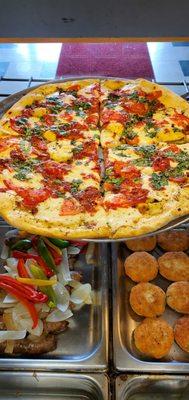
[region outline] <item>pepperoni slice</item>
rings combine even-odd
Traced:
[[[98,115],[96,114],[92,114],[90,115],[85,118],[85,122],[91,126],[91,125],[95,125],[95,127],[98,123]]]
[[[19,124],[18,125],[18,121],[17,118],[10,118],[10,125],[11,129],[15,130],[17,132],[22,134],[23,132],[24,126]]]
[[[165,158],[161,156],[158,156],[154,158],[153,163],[153,167],[154,171],[163,171],[161,172],[165,171],[170,168],[170,160],[167,158]]]
[[[101,115],[101,120],[103,124],[106,124],[113,120],[118,122],[122,123],[126,122],[128,118],[127,115],[117,111],[108,110],[104,110]]]
[[[46,125],[50,126],[53,125],[55,118],[55,117],[49,114],[47,114],[43,116],[43,119],[46,124]]]
[[[24,161],[26,160],[26,156],[23,153],[19,147],[16,148],[10,151],[10,155],[11,159],[15,159],[17,160]]]
[[[124,192],[125,193],[120,193],[116,195],[111,199],[113,200],[105,201],[105,207],[108,209],[116,209],[120,207],[121,208],[133,207],[142,202],[142,203],[146,201],[147,199],[148,194],[148,190],[146,189],[141,188],[141,186],[138,187],[130,188],[131,189]]]
[[[4,183],[8,189],[13,190],[20,196],[23,198],[23,205],[28,208],[33,209],[40,203],[44,201],[50,197],[51,193],[50,189],[48,188],[35,189],[31,188],[24,188],[18,187],[15,185],[9,180],[3,180]]]
[[[98,189],[91,186],[86,189],[80,192],[76,193],[76,197],[79,201],[81,205],[87,212],[91,213],[95,212],[96,209],[99,204],[101,204],[102,198],[101,200],[101,195]]]
[[[31,108],[25,108],[22,112],[21,116],[24,117],[28,118],[29,117],[33,115],[33,109]]]
[[[131,179],[138,178],[141,176],[141,172],[136,167],[129,165],[126,163],[119,161],[115,161],[114,164],[114,170],[116,175],[120,175],[123,177],[127,178],[131,180]]]
[[[38,149],[38,150],[45,151],[43,152],[47,151],[47,146],[45,141],[41,138],[37,136],[32,136],[31,141],[32,146]]]
[[[77,149],[77,147],[74,152],[74,158],[77,159],[82,159],[88,157],[92,160],[98,160],[98,155],[97,146],[95,142],[90,141],[85,143],[84,144],[81,149]]]
[[[147,111],[147,107],[144,103],[134,102],[129,102],[129,101],[127,102],[122,104],[122,105],[127,112],[130,113],[136,114],[141,116],[145,115]]]
[[[71,199],[65,199],[61,207],[60,215],[65,216],[71,215],[75,215],[82,212],[82,207],[73,200]]]
[[[179,177],[169,177],[170,182],[171,181],[179,184],[180,183],[185,183],[187,180],[187,176],[181,176]]]
[[[69,164],[63,163],[60,164],[60,163],[53,161],[49,160],[45,162],[39,168],[40,172],[45,176],[47,176],[56,179],[63,179],[63,176],[69,172],[70,168]]]
[[[152,92],[147,94],[146,92],[145,94],[148,100],[153,100],[157,99],[162,96],[162,91],[160,90],[156,90]]]
[[[189,125],[189,117],[188,117],[185,115],[181,113],[175,112],[174,116],[170,118],[170,119],[178,125],[183,126]]]

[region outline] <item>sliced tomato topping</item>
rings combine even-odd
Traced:
[[[55,118],[53,115],[47,114],[43,116],[43,119],[46,124],[46,125],[50,126],[53,125]]]
[[[96,188],[91,186],[86,189],[80,192],[76,193],[76,195],[75,195],[77,199],[80,203],[83,208],[90,213],[93,213],[102,201],[100,191]]]
[[[122,105],[127,112],[130,113],[136,114],[142,116],[146,114],[147,110],[147,105],[146,105],[143,103],[135,102],[131,102],[127,101],[127,102],[122,104]]]
[[[130,145],[133,145],[134,146],[139,144],[139,138],[137,134],[134,138],[130,139],[126,137],[126,143]]]
[[[69,172],[70,168],[69,164],[63,163],[60,164],[60,163],[50,160],[49,160],[45,162],[39,167],[40,172],[44,175],[56,179],[63,179],[63,176]]]
[[[90,125],[97,125],[98,123],[98,115],[96,114],[92,114],[90,115],[85,118],[85,122]]]
[[[15,130],[17,132],[22,134],[23,132],[23,127],[24,129],[23,125],[19,125],[17,121],[17,118],[10,118],[10,125],[11,129]]]
[[[158,156],[154,158],[153,163],[153,167],[154,171],[165,171],[170,168],[170,160],[167,158],[161,157],[163,156]]]
[[[183,126],[189,125],[189,117],[188,117],[185,115],[181,113],[175,112],[174,116],[170,118],[170,119],[178,125]]]
[[[50,189],[48,188],[35,189],[31,188],[22,188],[15,185],[9,180],[3,180],[4,183],[8,189],[13,190],[20,196],[23,198],[23,204],[24,206],[32,209],[34,208],[40,203],[44,201],[50,197],[51,193]]]
[[[162,96],[162,91],[160,90],[156,90],[150,93],[145,93],[145,97],[146,96],[148,100],[153,100],[157,99]]]
[[[21,116],[23,117],[27,117],[25,118],[32,116],[33,114],[33,109],[31,108],[25,108],[22,112]]]
[[[88,157],[92,160],[98,160],[98,152],[96,143],[92,141],[91,141],[84,143],[84,145],[80,148],[82,149],[77,148],[75,149],[74,156],[75,159],[82,159],[86,157]]]
[[[141,176],[141,172],[134,166],[128,165],[128,163],[126,163],[119,161],[115,161],[114,164],[114,170],[116,175],[120,175],[123,177],[130,179],[138,178]]]
[[[75,215],[81,212],[82,212],[82,208],[75,200],[69,199],[65,199],[62,204],[61,208],[60,215],[66,216],[71,215]]]
[[[23,154],[22,150],[18,147],[10,151],[10,155],[11,159],[15,159],[17,160],[24,161],[26,160],[26,156]]]
[[[116,209],[120,207],[122,208],[133,207],[142,202],[146,202],[148,194],[148,190],[147,189],[143,189],[140,187],[133,187],[126,191],[128,192],[120,193],[114,196],[111,201],[105,201],[105,207],[109,209]]]
[[[187,176],[181,176],[179,177],[169,177],[170,182],[171,181],[179,184],[180,183],[185,183],[187,180]]]
[[[60,117],[65,119],[69,122],[71,122],[73,119],[73,115],[71,113],[63,112],[60,114]]]
[[[31,141],[32,146],[38,149],[39,150],[44,151],[44,152],[48,150],[46,143],[43,139],[38,136],[32,136]]]
[[[167,148],[166,147],[163,151],[162,149],[162,153],[172,152],[176,154],[180,152],[180,150],[178,146],[174,144],[169,145]]]
[[[101,115],[101,120],[103,124],[106,124],[113,120],[118,122],[122,123],[126,122],[128,118],[127,115],[122,113],[118,111],[106,110],[104,110]]]

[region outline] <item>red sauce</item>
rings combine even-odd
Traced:
[[[105,201],[105,207],[108,209],[116,209],[120,207],[121,208],[133,207],[140,203],[146,202],[148,194],[148,190],[146,189],[142,189],[141,185],[140,187],[136,187],[128,188],[124,193],[120,193],[115,196],[111,201]]]
[[[82,191],[75,194],[75,196],[80,203],[81,205],[87,212],[91,213],[95,212],[98,205],[101,204],[102,200],[101,195],[98,189],[95,188],[91,186],[86,189]]]
[[[103,124],[106,124],[110,122],[111,121],[116,121],[122,123],[126,122],[128,118],[127,115],[118,111],[106,110],[104,110],[101,115],[101,120]]]
[[[3,180],[4,183],[8,189],[13,190],[20,196],[23,198],[23,205],[28,208],[33,209],[40,203],[44,201],[50,197],[51,196],[51,192],[49,188],[34,189],[32,188],[24,188],[18,187],[15,185],[9,180]]]

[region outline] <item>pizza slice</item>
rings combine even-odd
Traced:
[[[44,85],[37,88],[31,91],[14,104],[11,109],[6,112],[0,122],[0,132],[5,135],[21,135],[26,136],[39,135],[43,135],[52,141],[56,134],[62,136],[67,135],[67,132],[71,132],[71,134],[79,135],[82,130],[84,137],[88,137],[87,132],[96,128],[99,120],[99,81],[91,79],[78,81]],[[90,131],[89,137],[92,136]]]
[[[126,81],[124,85],[122,81],[112,81],[112,87],[117,89],[111,89],[111,81],[102,81],[101,112],[100,120],[102,128],[101,137],[101,143],[104,148],[109,147],[113,147],[120,144],[139,145],[154,144],[160,142],[168,142],[183,143],[188,141],[189,135],[189,106],[187,102],[163,87],[153,83],[144,80]]]
[[[187,214],[188,210],[189,192],[188,182],[189,160],[189,144],[177,145],[173,144],[169,145],[161,144],[159,145],[139,146],[135,147],[124,145],[113,148],[105,149],[105,173],[106,171],[104,186],[104,206],[107,212],[107,218],[112,234],[112,238],[127,237],[142,234],[158,229],[176,217]]]

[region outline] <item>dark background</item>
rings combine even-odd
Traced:
[[[98,0],[12,0],[0,0],[0,38],[58,38],[107,37],[144,38],[189,37],[189,0]]]

